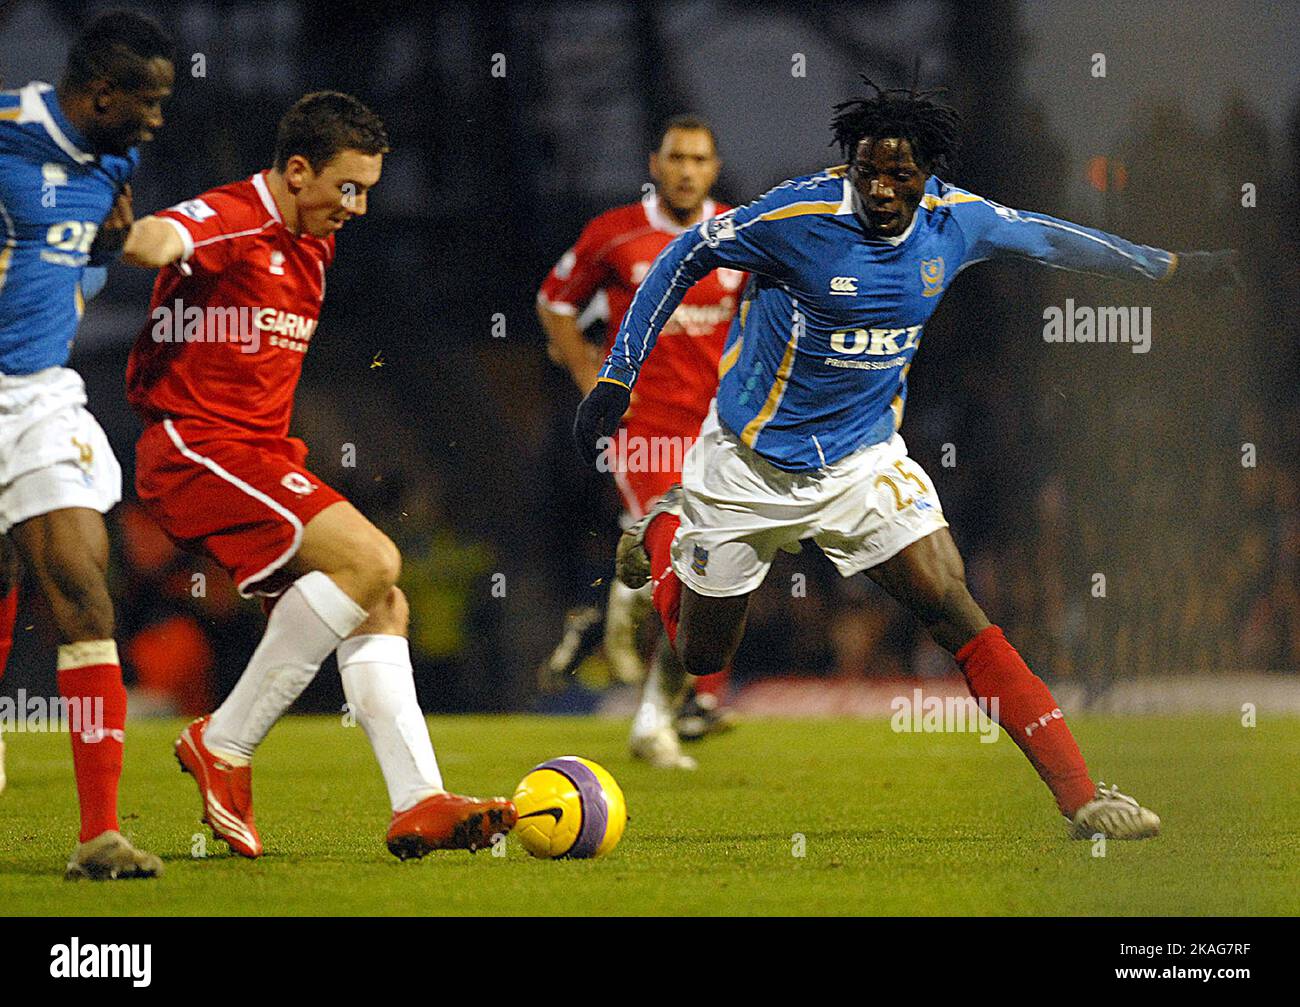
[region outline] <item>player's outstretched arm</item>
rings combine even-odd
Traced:
[[[959,191],[954,214],[967,239],[966,262],[1020,256],[1057,268],[1128,280],[1170,282],[1211,286],[1237,286],[1241,281],[1235,250],[1175,252],[1131,242],[1119,236],[1043,214],[1016,210]]]
[[[122,260],[131,265],[148,269],[160,269],[181,260],[185,254],[185,244],[178,229],[164,218],[148,216],[133,223],[126,237],[122,252]]]

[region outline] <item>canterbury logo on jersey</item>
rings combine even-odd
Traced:
[[[858,278],[851,276],[836,276],[831,279],[830,283],[829,292],[834,295],[850,296],[858,294]]]

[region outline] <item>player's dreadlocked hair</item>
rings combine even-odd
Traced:
[[[927,172],[942,174],[952,167],[959,144],[960,115],[955,109],[932,100],[945,89],[918,91],[915,84],[910,88],[882,89],[864,75],[860,75],[865,84],[875,92],[875,96],[843,101],[834,106],[835,114],[831,123],[834,136],[832,144],[838,143],[846,162],[850,161],[860,140],[864,138],[907,138],[919,165]]]

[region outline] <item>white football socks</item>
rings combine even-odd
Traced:
[[[648,667],[631,733],[633,738],[648,737],[663,729],[671,728],[676,711],[685,692],[685,671],[665,637],[661,637]]]
[[[416,696],[408,640],[401,635],[367,634],[346,639],[338,646],[337,657],[346,700],[370,741],[384,777],[394,812],[406,810],[425,798],[443,790],[442,780],[424,717]]]
[[[245,763],[273,726],[311,682],[325,657],[364,621],[368,614],[325,574],[317,570],[298,579],[283,594],[270,614],[264,635],[233,691],[214,713],[203,737],[208,748],[236,764]]]

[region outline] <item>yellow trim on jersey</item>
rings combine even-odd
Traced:
[[[2,250],[0,250],[0,291],[2,291],[5,285],[15,243],[11,240],[5,244]]]
[[[894,414],[894,431],[900,430],[901,426],[905,404],[900,392],[893,399],[890,404],[890,408]],[[910,360],[902,372],[900,378],[900,387],[905,380],[911,365]]]
[[[825,174],[834,177],[842,177],[846,175],[849,168],[849,164],[844,164],[831,167],[826,169]]]
[[[953,205],[975,201],[984,201],[982,197],[970,193],[960,192],[954,192],[942,197],[932,194],[925,194],[922,199],[922,206],[926,209],[934,209],[941,206]]]
[[[79,319],[83,316],[85,308],[85,302],[80,281],[78,281],[74,289],[74,300],[77,319]]]
[[[603,382],[616,384],[630,391],[630,386],[616,379],[608,377],[599,377],[597,383]]]
[[[766,221],[786,219],[802,215],[822,213],[835,213],[842,204],[842,200],[838,201],[823,201],[795,203],[761,215],[759,219]]]
[[[735,364],[740,356],[743,344],[743,334],[720,360],[718,372],[719,382]]]
[[[794,325],[775,378],[762,409],[745,427],[741,435],[742,441],[752,449],[761,430],[776,412],[793,368],[800,324],[797,320]]]
[[[21,106],[15,106],[15,108],[0,110],[0,120],[13,121],[19,120],[21,113]]]

